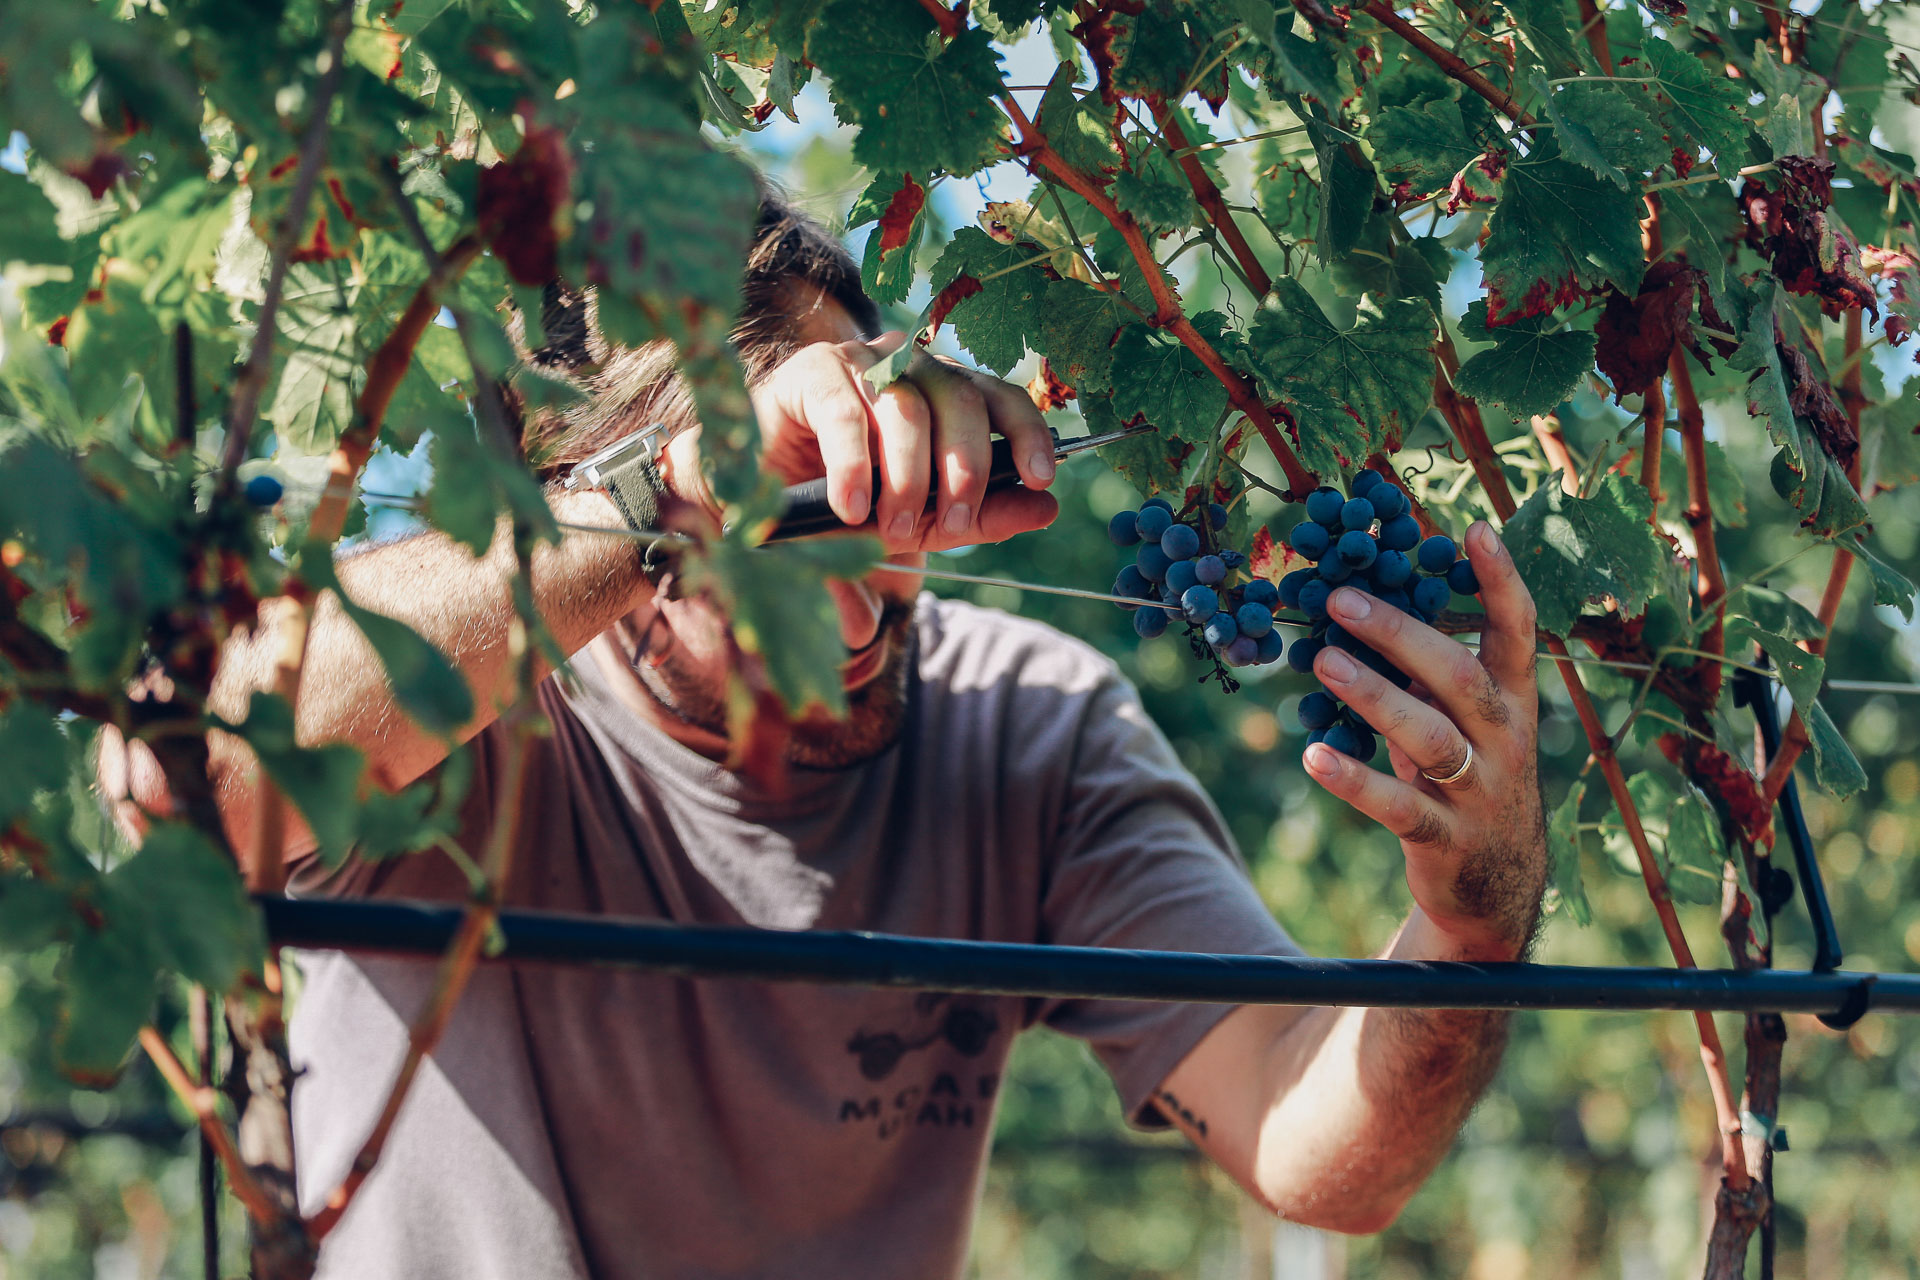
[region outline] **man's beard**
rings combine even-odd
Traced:
[[[879,670],[860,687],[847,693],[847,717],[831,721],[814,713],[792,724],[784,756],[791,765],[819,769],[844,769],[881,756],[897,742],[905,727],[916,646],[913,603],[889,602],[881,614],[872,645],[887,644],[888,652]],[[704,675],[695,676],[678,659],[677,650],[671,649],[657,663],[642,661],[633,666],[644,687],[670,715],[698,728],[723,737],[728,733],[724,690],[714,688]]]

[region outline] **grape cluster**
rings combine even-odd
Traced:
[[[1224,686],[1237,688],[1225,674],[1224,666],[1241,667],[1279,662],[1285,652],[1285,642],[1275,629],[1274,611],[1281,597],[1274,583],[1247,573],[1248,557],[1237,550],[1213,548],[1214,536],[1226,526],[1227,510],[1216,502],[1204,506],[1205,529],[1179,520],[1169,501],[1155,497],[1136,510],[1122,510],[1109,524],[1109,536],[1118,547],[1138,546],[1135,562],[1122,568],[1112,587],[1113,594],[1144,602],[1130,607],[1135,630],[1144,639],[1159,637],[1177,620],[1185,623],[1197,654],[1212,656]]]
[[[1294,550],[1315,564],[1286,574],[1278,585],[1279,604],[1306,614],[1311,633],[1295,641],[1286,653],[1288,663],[1297,673],[1311,673],[1316,655],[1330,644],[1404,689],[1412,680],[1383,656],[1328,618],[1328,598],[1340,585],[1355,587],[1391,606],[1431,622],[1449,605],[1454,594],[1478,595],[1479,583],[1470,562],[1458,556],[1454,540],[1441,534],[1423,539],[1408,496],[1375,471],[1363,468],[1353,479],[1349,495],[1322,485],[1305,499],[1307,519],[1292,528],[1287,541]],[[1379,744],[1371,726],[1327,691],[1317,689],[1301,699],[1298,715],[1310,738],[1363,762],[1372,760]]]

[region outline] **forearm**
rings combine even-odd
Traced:
[[[1506,1043],[1508,1017],[1503,1012],[1413,1009],[1315,1009],[1275,1042],[1263,1067],[1269,1104],[1258,1133],[1255,1178],[1263,1197],[1285,1216],[1342,1231],[1373,1232],[1385,1227],[1446,1154],[1462,1122],[1496,1072]],[[1416,908],[1383,956],[1390,959],[1482,960],[1516,956],[1465,955]]]
[[[444,653],[465,676],[474,694],[476,714],[454,737],[462,742],[493,721],[513,688],[513,548],[504,528],[483,558],[434,531],[344,557],[337,566],[341,583],[356,604],[406,622]],[[373,778],[383,787],[398,788],[443,760],[450,744],[414,724],[396,704],[382,666],[363,636],[329,593],[313,609],[296,720],[300,743],[345,742],[365,752]],[[634,543],[615,538],[577,533],[533,555],[534,600],[563,652],[572,653],[651,597]],[[228,719],[243,719],[251,693],[271,688],[288,617],[285,610],[225,647],[214,687],[211,708]],[[249,831],[256,785],[250,755],[236,738],[215,734],[212,767],[229,832]],[[559,494],[554,511],[566,522],[618,527],[621,518],[604,494]]]
[[[1227,1017],[1169,1075],[1159,1099],[1162,1108],[1194,1142],[1270,1209],[1292,1220],[1332,1230],[1367,1233],[1386,1226],[1446,1152],[1461,1122],[1497,1068],[1506,1039],[1506,1015],[1482,1012],[1246,1006]],[[1383,954],[1392,959],[1479,961],[1516,958],[1523,948],[1519,941],[1497,953],[1470,954],[1451,942],[1417,907]]]

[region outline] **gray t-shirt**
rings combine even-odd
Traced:
[[[320,1274],[328,1280],[550,1280],[958,1276],[962,1272],[1002,1075],[1014,1033],[1039,1021],[1089,1042],[1111,1074],[1129,1116],[1152,1125],[1154,1089],[1229,1008],[1129,1002],[1051,1002],[832,986],[682,979],[579,967],[506,963],[482,966],[408,1099],[378,1167],[324,1246]],[[789,792],[776,800],[632,715],[589,655],[538,690],[554,732],[535,746],[510,905],[701,923],[1147,949],[1289,955],[1296,950],[1255,895],[1219,817],[1108,659],[1036,622],[923,596],[917,614],[917,673],[902,741],[874,762],[842,771],[795,770]],[[310,1212],[341,1178],[371,1125],[405,1052],[407,1026],[433,985],[434,962],[317,954],[307,956],[293,1032],[302,1201]],[[465,886],[447,858],[426,853],[295,880],[308,890],[457,900]],[[488,813],[502,738],[482,732],[469,812]],[[462,841],[476,851],[483,832],[477,819]]]

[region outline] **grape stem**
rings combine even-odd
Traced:
[[[1155,259],[1136,220],[1118,207],[1094,181],[1065,162],[1045,139],[1010,94],[999,98],[1019,137],[1012,150],[1031,167],[1037,165],[1048,169],[1107,220],[1121,235],[1142,271],[1156,308],[1150,322],[1172,333],[1227,390],[1231,403],[1253,423],[1284,470],[1292,494],[1302,497],[1315,487],[1315,481],[1281,433],[1271,412],[1256,394],[1250,380],[1231,368],[1192,325],[1160,264]]]
[[[1195,155],[1180,124],[1176,110],[1163,99],[1150,99],[1150,106],[1161,133],[1185,175],[1198,202],[1229,247],[1256,299],[1265,297],[1272,290],[1272,280],[1241,231],[1202,161]]]

